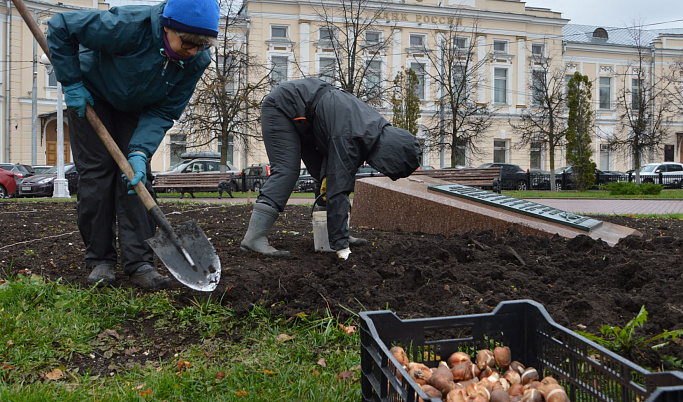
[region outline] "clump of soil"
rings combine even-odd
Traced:
[[[498,235],[491,230],[448,237],[413,233],[393,233],[375,230],[354,230],[353,235],[370,240],[367,246],[354,248],[348,261],[341,261],[332,254],[314,253],[313,246],[310,206],[289,206],[277,222],[270,238],[272,246],[292,252],[291,260],[278,260],[240,251],[239,244],[247,229],[252,206],[240,205],[162,203],[162,209],[173,225],[195,219],[210,239],[220,258],[223,270],[220,284],[212,294],[193,291],[174,281],[180,304],[208,297],[228,305],[239,314],[244,314],[257,302],[276,315],[292,316],[300,312],[324,314],[328,311],[342,320],[349,319],[354,311],[391,309],[403,319],[487,313],[502,301],[528,299],[541,303],[557,323],[572,330],[583,329],[597,335],[602,325],[623,327],[644,305],[648,312],[648,321],[635,335],[648,337],[670,330],[683,328],[683,272],[681,266],[683,239],[683,221],[667,219],[638,219],[626,217],[596,217],[601,220],[637,229],[645,236],[625,238],[613,247],[584,235],[570,240],[559,237],[524,236],[514,229]],[[19,202],[2,204],[3,243],[0,247],[0,267],[5,274],[28,272],[85,286],[87,275],[83,261],[83,244],[77,229],[75,202]],[[679,341],[655,352],[630,356],[637,364],[652,368],[673,369],[662,363],[662,355],[683,359],[683,344]],[[132,286],[120,270],[116,286]],[[167,340],[175,334],[165,334]]]

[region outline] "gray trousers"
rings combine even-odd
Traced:
[[[98,264],[108,264],[115,265],[117,261],[116,239],[118,223],[118,239],[121,252],[121,264],[126,274],[130,275],[140,266],[144,264],[153,265],[153,251],[145,240],[154,236],[156,229],[156,224],[137,195],[128,195],[126,186],[121,177],[122,173],[87,119],[79,117],[76,112],[68,108],[69,133],[72,152],[79,177],[77,211],[77,218],[79,230],[85,244],[85,260],[86,268],[91,269]],[[94,110],[125,156],[128,156],[128,144],[139,121],[139,114],[120,112],[102,100],[95,99]],[[155,194],[151,185],[152,179],[150,166],[148,161],[146,186],[154,198]]]
[[[283,211],[299,176],[300,168],[302,160],[313,178],[319,181],[323,157],[316,149],[312,138],[308,139],[302,138],[294,124],[293,120],[284,115],[270,98],[266,98],[262,106],[262,134],[271,169],[271,175],[261,190],[257,202],[267,204],[281,212]]]

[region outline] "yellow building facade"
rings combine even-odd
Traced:
[[[515,163],[526,169],[548,170],[550,166],[549,146],[541,139],[526,142],[517,129],[523,114],[535,105],[537,96],[535,81],[540,75],[562,74],[563,79],[578,71],[591,80],[596,127],[593,139],[593,158],[599,169],[626,171],[634,166],[628,149],[617,149],[610,143],[624,128],[620,118],[623,114],[620,100],[634,93],[632,74],[653,83],[665,76],[672,76],[672,102],[679,102],[682,95],[680,61],[683,56],[683,29],[666,31],[638,30],[637,41],[629,30],[571,24],[554,10],[528,7],[519,0],[402,0],[398,1],[278,0],[245,0],[233,32],[222,33],[244,46],[274,82],[305,77],[320,77],[339,85],[352,66],[365,72],[354,76],[354,93],[372,104],[392,122],[392,83],[397,74],[410,68],[418,72],[421,113],[417,135],[424,147],[423,164],[438,167],[457,165],[475,166],[487,162]],[[1,61],[0,161],[45,164],[54,164],[56,84],[40,61],[40,49],[34,52],[31,34],[13,7],[4,2],[0,7],[3,17],[0,35]],[[489,111],[485,128],[471,139],[472,144],[457,147],[435,133],[453,117],[444,106],[444,48],[458,46],[456,58],[466,64],[467,104]],[[679,103],[666,120],[666,137],[640,161],[683,161],[683,114]],[[230,161],[240,168],[269,161],[256,131],[232,140]],[[171,155],[183,149],[192,150],[192,137],[176,126],[169,133],[153,158],[153,170],[164,171],[172,165]],[[55,13],[72,9],[106,9],[109,4],[76,0],[64,2],[27,1],[26,5],[41,24]],[[565,166],[565,146],[560,142],[554,155],[554,167]],[[353,59],[348,57],[349,42],[354,42]],[[259,81],[262,77],[250,72],[249,81]],[[205,149],[217,151],[219,144],[211,144]]]

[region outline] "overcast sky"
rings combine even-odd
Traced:
[[[552,0],[526,0],[526,6],[531,7],[538,7],[549,8],[554,11],[561,12],[563,17],[571,20],[570,23],[577,24],[616,27],[633,26],[634,21],[638,21],[644,24],[652,24],[677,20],[678,22],[660,25],[645,25],[644,29],[671,28],[683,28],[683,6],[681,0],[568,0],[564,1]]]

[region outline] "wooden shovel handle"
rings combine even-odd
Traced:
[[[131,180],[135,173],[118,146],[113,139],[106,128],[90,105],[86,105],[86,117],[123,173]],[[33,35],[45,54],[51,59],[49,49],[46,38],[36,22],[33,18],[22,0],[12,0],[18,11],[28,26]],[[148,211],[157,205],[144,184],[140,181],[135,187],[135,191],[141,199]]]

